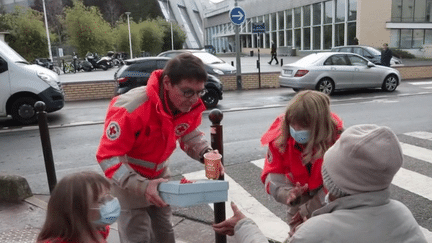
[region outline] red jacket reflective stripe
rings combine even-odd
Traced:
[[[192,108],[190,112],[181,114],[174,117],[165,111],[162,101],[159,96],[159,80],[162,74],[163,70],[158,70],[153,72],[148,81],[148,85],[136,88],[120,96],[113,98],[108,108],[104,126],[104,132],[96,156],[99,163],[115,157],[122,157],[126,156],[137,160],[152,162],[158,165],[164,162],[169,158],[176,147],[176,140],[193,131],[200,125],[202,117],[202,112],[206,109],[200,98]],[[161,174],[164,170],[158,170],[156,166],[152,169],[130,161],[129,166],[143,176],[147,178],[154,178]],[[104,169],[106,177],[111,178],[123,166],[120,158],[118,164]]]
[[[300,182],[302,186],[308,182],[309,189],[313,190],[320,187],[323,183],[322,180],[321,170],[323,159],[321,158],[314,161],[311,170],[310,175],[307,169],[302,163],[301,156],[302,158],[302,152],[297,147],[302,145],[297,144],[293,138],[289,137],[285,151],[282,154],[275,145],[275,139],[281,134],[280,127],[283,121],[283,114],[282,116],[277,117],[266,133],[261,137],[261,143],[264,145],[268,144],[268,151],[261,177],[262,182],[265,183],[266,178],[269,173],[284,174],[294,186],[296,182]],[[335,138],[338,139],[343,128],[343,122],[336,114],[332,113],[332,117],[337,123]],[[269,194],[269,187],[265,189]]]

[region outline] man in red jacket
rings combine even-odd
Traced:
[[[181,148],[192,158],[202,162],[203,154],[211,150],[209,144],[206,140],[203,133],[198,130],[205,107],[200,98],[206,92],[204,84],[208,76],[201,60],[190,54],[181,54],[168,62],[164,70],[158,70],[154,71],[148,81],[147,86],[138,87],[120,96],[114,97],[108,108],[103,135],[96,156],[99,163],[105,174],[113,183],[113,192],[119,199],[123,210],[118,221],[120,238],[121,242],[148,242],[171,243],[175,242],[174,234],[171,222],[171,208],[160,198],[157,188],[160,182],[165,182],[169,178],[168,159],[176,148],[176,142],[179,142]]]

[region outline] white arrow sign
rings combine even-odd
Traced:
[[[232,23],[236,25],[240,25],[244,23],[246,15],[245,11],[240,7],[238,6],[232,9],[231,8],[229,15]]]
[[[239,20],[243,20],[241,19],[245,16],[241,13],[243,12],[238,12],[239,15],[232,15],[232,17],[237,17],[238,19]]]

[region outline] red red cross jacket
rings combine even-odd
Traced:
[[[108,108],[104,127],[104,131],[96,156],[98,161],[106,176],[111,179],[123,188],[127,187],[134,188],[138,193],[142,193],[145,188],[136,189],[141,179],[137,182],[136,173],[146,178],[151,179],[159,177],[165,170],[167,166],[167,160],[176,148],[176,141],[180,143],[181,148],[192,158],[199,160],[203,152],[210,147],[203,134],[197,128],[200,124],[205,107],[200,99],[189,112],[179,114],[175,116],[165,111],[163,102],[161,98],[160,80],[163,70],[157,70],[152,73],[147,85],[133,89],[122,95],[113,98]]]
[[[281,134],[280,127],[283,121],[283,114],[282,116],[277,117],[266,133],[262,137],[260,142],[264,145],[268,145],[268,151],[261,177],[262,182],[265,183],[265,186],[267,193],[271,194],[276,200],[282,202],[286,201],[287,193],[281,196],[282,193],[279,189],[285,186],[286,192],[288,192],[290,188],[298,182],[302,185],[307,183],[309,187],[309,191],[312,191],[321,187],[323,183],[322,179],[321,170],[323,159],[319,158],[313,162],[309,172],[302,162],[302,154],[301,150],[304,146],[295,142],[293,138],[289,137],[285,151],[282,154],[275,145],[275,139]],[[336,114],[332,113],[332,117],[336,122],[336,129],[335,140],[338,139],[343,129],[343,122]]]

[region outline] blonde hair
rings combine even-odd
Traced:
[[[110,189],[110,184],[105,177],[95,172],[81,172],[65,176],[55,187],[49,199],[46,219],[43,227],[37,239],[38,242],[43,242],[47,240],[56,241],[56,240],[72,242],[98,242],[102,240],[89,218],[90,202],[96,202],[100,194]]]
[[[284,118],[281,128],[281,135],[276,140],[276,145],[282,153],[283,151],[284,153],[290,134],[289,128],[290,124],[296,124],[310,130],[310,137],[302,153],[302,163],[305,164],[312,162],[318,158],[322,158],[324,154],[335,141],[335,135],[337,123],[332,117],[330,110],[330,98],[325,94],[317,91],[309,90],[302,91],[295,95],[288,105],[283,120]]]

